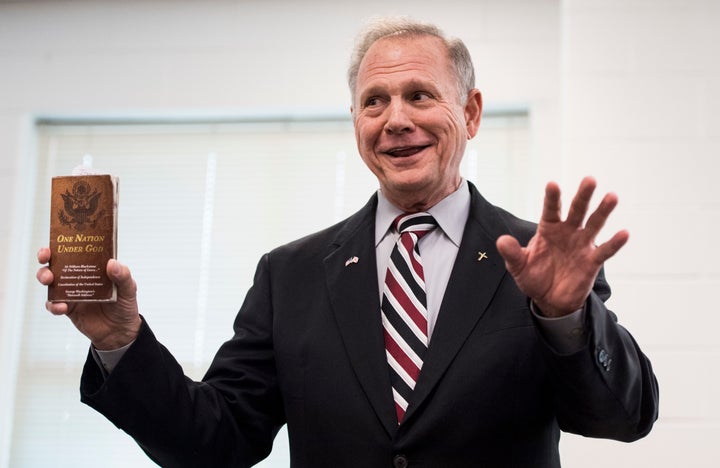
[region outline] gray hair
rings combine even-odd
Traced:
[[[440,39],[446,47],[457,79],[457,85],[460,101],[464,102],[468,94],[475,86],[475,76],[473,64],[468,49],[460,39],[447,37],[439,28],[434,25],[413,20],[406,17],[389,17],[374,19],[358,34],[348,71],[348,83],[352,97],[354,101],[360,65],[366,53],[375,42],[383,38],[403,36],[410,37],[432,36]]]

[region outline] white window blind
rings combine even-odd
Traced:
[[[70,174],[74,167],[91,158],[94,169],[120,176],[118,258],[130,266],[139,287],[138,298],[141,310],[160,340],[170,349],[191,378],[201,378],[219,345],[231,336],[233,319],[250,285],[259,256],[274,247],[330,225],[359,209],[377,187],[377,182],[358,156],[350,121],[279,121],[265,122],[181,124],[69,125],[38,125],[38,183],[32,240],[38,247],[48,243],[50,177]],[[154,466],[129,437],[79,401],[79,378],[89,342],[64,317],[55,317],[43,310],[46,291],[31,278],[26,301],[21,355],[16,385],[16,397],[10,463],[12,467],[62,466],[91,467]],[[463,166],[463,176],[478,183],[485,196],[513,208],[515,188],[527,177],[528,159],[527,117],[523,116],[485,116],[480,136],[470,142]],[[285,431],[281,432],[271,457],[259,466],[289,467]]]

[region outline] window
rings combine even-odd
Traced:
[[[158,337],[173,353],[190,377],[200,379],[219,345],[231,336],[234,317],[251,283],[257,260],[271,248],[332,224],[359,209],[377,187],[377,182],[358,157],[351,122],[345,119],[305,120],[269,119],[265,121],[198,123],[57,124],[52,122],[38,125],[38,188],[33,225],[33,243],[47,246],[49,227],[49,192],[51,176],[70,174],[75,165],[91,162],[95,170],[120,176],[118,258],[130,266],[139,286],[139,307]],[[10,466],[19,467],[62,465],[79,467],[112,466],[155,466],[130,439],[101,416],[79,402],[78,382],[89,342],[64,318],[43,314],[45,297],[34,282],[26,299],[21,355],[18,370]],[[513,199],[514,189],[527,175],[528,132],[526,115],[485,115],[480,135],[470,142],[462,171],[469,180],[479,181],[487,198],[511,207],[520,202]],[[259,466],[290,466],[284,430],[276,441],[274,453]]]

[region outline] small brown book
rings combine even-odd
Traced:
[[[48,300],[55,302],[81,302],[116,301],[117,296],[116,287],[106,274],[106,266],[109,259],[116,258],[117,234],[118,179],[110,175],[55,176],[52,180],[51,202],[50,237],[51,258],[49,265],[55,279],[48,289]]]

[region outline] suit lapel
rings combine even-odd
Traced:
[[[381,323],[374,234],[375,214],[377,200],[374,196],[367,205],[347,221],[336,237],[330,253],[324,260],[326,276],[332,311],[356,376],[377,416],[391,438],[398,431],[385,352]],[[471,207],[456,261],[446,290],[428,351],[404,421],[409,420],[436,386],[470,334],[482,318],[506,272],[504,262],[495,247],[495,240],[510,230],[495,208],[480,195],[470,183]]]
[[[328,288],[332,310],[350,360],[358,380],[377,415],[390,436],[394,435],[397,429],[382,332],[376,263],[374,226],[376,203],[375,196],[365,207],[350,219],[339,233],[333,245],[334,249],[324,260]]]
[[[482,318],[506,272],[503,260],[496,249],[495,242],[498,236],[508,231],[502,231],[505,224],[493,206],[483,199],[474,187],[470,184],[472,199],[470,212],[456,260],[442,303],[437,322],[405,419],[410,419],[417,409],[435,387],[474,328]]]

